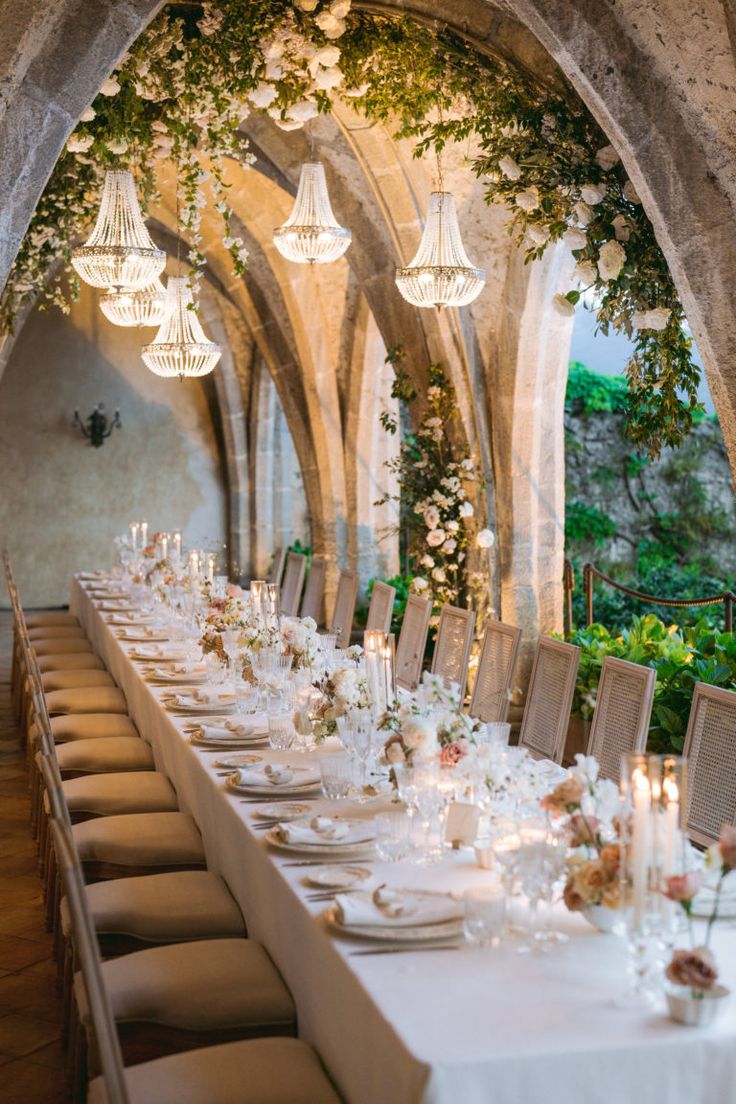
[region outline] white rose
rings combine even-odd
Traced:
[[[583,285],[588,286],[596,282],[598,275],[595,265],[588,261],[582,261],[577,264],[572,275]]]
[[[267,62],[265,70],[265,77],[269,80],[280,80],[283,76],[284,71],[281,61],[277,58],[273,58]]]
[[[513,181],[517,180],[521,175],[521,168],[514,159],[509,156],[503,156],[498,163],[500,169],[504,176]]]
[[[121,87],[117,79],[113,76],[111,76],[103,83],[100,89],[100,94],[110,97],[114,96],[119,92]]]
[[[582,229],[572,227],[563,232],[562,239],[567,246],[572,250],[576,250],[584,248],[587,244],[587,237]]]
[[[80,121],[87,122],[92,121],[96,117],[96,113],[93,107],[90,105],[84,110],[80,116]]]
[[[445,541],[445,533],[443,529],[435,528],[429,532],[426,539],[427,543],[430,547],[438,547]]]
[[[353,98],[360,98],[368,91],[369,85],[365,82],[358,86],[345,90],[343,94],[348,97]]]
[[[446,574],[444,568],[440,567],[437,567],[432,570],[432,577],[436,582],[440,583],[444,583],[446,580]]]
[[[467,501],[462,502],[459,509],[459,513],[461,517],[466,518],[472,517],[474,514],[474,508],[471,502]]]
[[[671,314],[670,310],[663,308],[656,308],[648,311],[636,312],[632,313],[632,322],[637,330],[651,330],[660,331],[666,328]]]
[[[339,61],[341,54],[340,48],[333,45],[322,47],[316,51],[313,60],[323,66],[329,68],[335,66]]]
[[[616,279],[619,275],[626,261],[626,253],[623,247],[619,242],[612,240],[601,245],[598,260],[598,269],[601,279],[605,281]]]
[[[109,151],[115,154],[120,155],[126,152],[128,148],[128,143],[123,139],[106,142],[106,146]]]
[[[420,563],[423,567],[430,570],[435,566],[435,562],[433,558],[429,555],[425,555],[421,557]]]
[[[305,617],[302,623],[306,631],[312,634],[316,632],[317,628],[317,624],[315,620],[310,617]]]
[[[448,521],[445,527],[449,533],[457,533],[460,527],[458,521],[452,520]]]
[[[344,21],[335,17],[330,11],[322,11],[316,17],[315,21],[328,39],[334,39],[339,37],[346,31],[346,25]]]
[[[601,203],[606,194],[606,184],[588,184],[581,187],[581,195],[584,202],[590,206],[594,206]]]
[[[438,508],[432,504],[424,511],[424,521],[428,529],[433,530],[437,528],[439,524],[440,516]]]
[[[619,214],[611,221],[614,228],[616,240],[624,242],[628,242],[631,234],[631,225],[628,219],[624,215]]]
[[[609,144],[598,151],[594,159],[604,171],[609,171],[620,160],[619,156],[613,146]]]
[[[256,87],[248,93],[248,98],[256,107],[263,108],[270,106],[277,97],[277,89],[272,85],[262,81]]]
[[[427,580],[421,577],[415,577],[412,582],[412,589],[417,593],[421,593],[427,589],[429,585]]]
[[[319,70],[314,78],[314,87],[319,90],[328,91],[332,90],[340,85],[344,78],[343,74],[338,67],[332,67]]]
[[[94,139],[92,135],[76,135],[72,134],[67,141],[66,145],[69,152],[77,153],[78,152],[86,152],[92,146]]]
[[[492,547],[495,543],[495,535],[490,529],[486,528],[479,531],[476,538],[476,544],[479,548],[488,549]]]
[[[427,748],[432,742],[436,743],[436,732],[429,719],[417,716],[413,716],[403,724],[401,735],[403,742],[408,749],[415,751],[420,751]]]
[[[310,12],[315,10],[319,1],[320,0],[294,0],[295,4],[301,11]]]
[[[641,204],[641,200],[632,183],[628,179],[623,188],[623,194],[627,201],[635,205]]]
[[[527,228],[527,233],[532,242],[537,245],[543,245],[549,240],[549,231],[544,227],[536,225],[529,225]]]
[[[562,316],[567,317],[572,317],[575,313],[575,305],[565,296],[558,293],[552,297],[552,304],[555,311]]]
[[[453,539],[449,539],[444,542],[443,551],[447,553],[451,553],[456,550],[457,545],[457,541]]]
[[[334,0],[330,5],[330,13],[337,19],[343,20],[349,12],[351,7],[351,0]]]
[[[534,210],[538,207],[540,202],[539,193],[536,187],[532,187],[516,194],[515,198],[515,202],[518,207],[524,211],[529,212]]]
[[[595,213],[592,207],[583,201],[581,200],[575,204],[574,209],[575,214],[578,221],[581,226],[587,226],[595,218]]]
[[[286,112],[286,118],[299,123],[303,123],[315,117],[318,113],[318,104],[308,100],[303,100],[291,106]]]

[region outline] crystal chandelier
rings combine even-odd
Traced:
[[[200,377],[210,373],[220,360],[222,349],[218,344],[208,341],[193,306],[193,295],[187,277],[169,277],[166,291],[167,311],[166,316],[153,342],[142,347],[142,358],[147,367],[156,375],[168,378]]]
[[[396,284],[402,296],[410,303],[418,307],[462,306],[471,303],[479,294],[485,283],[485,270],[472,265],[466,254],[459,231],[454,194],[440,190],[431,193],[426,222],[418,251],[409,265],[396,270]]]
[[[274,231],[274,243],[281,254],[288,260],[300,263],[328,263],[340,258],[351,244],[351,232],[337,223],[330,204],[323,163],[319,162],[302,164],[298,190],[293,210],[286,223]]]
[[[166,290],[157,277],[152,283],[142,289],[130,289],[124,288],[118,291],[110,291],[100,298],[100,307],[109,321],[118,326],[139,328],[159,326],[165,318],[167,309]]]
[[[72,252],[72,264],[81,278],[93,287],[118,290],[142,288],[150,284],[163,270],[165,263],[165,253],[154,246],[142,217],[131,172],[115,170],[106,173],[99,213],[96,225],[87,243]]]

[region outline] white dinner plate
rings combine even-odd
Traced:
[[[296,802],[275,802],[263,804],[253,815],[257,817],[270,820],[275,819],[283,821],[289,821],[294,820],[309,813],[311,807],[307,804]]]
[[[219,768],[226,768],[237,769],[243,767],[256,765],[263,761],[263,756],[255,753],[242,753],[234,755],[219,757],[211,762],[213,766]]]
[[[134,643],[160,643],[168,641],[168,636],[165,632],[152,630],[143,634],[141,631],[122,631],[116,633],[117,638],[123,642]]]
[[[191,700],[185,703],[176,703],[172,697],[161,698],[168,711],[184,715],[197,715],[210,716],[216,713],[225,712],[230,713],[235,710],[237,704],[234,700],[230,703],[220,700],[199,703]]]
[[[189,671],[177,674],[173,673],[169,674],[165,674],[160,671],[156,672],[151,666],[143,669],[143,673],[146,680],[163,685],[170,684],[189,684],[204,681],[207,677],[207,671],[199,673]]]
[[[289,795],[295,795],[310,794],[319,788],[319,783],[306,785],[294,785],[279,786],[271,785],[267,787],[261,787],[239,782],[237,772],[227,778],[227,788],[233,792],[244,795],[256,796],[267,795],[271,796],[276,792],[284,792]]]
[[[343,935],[353,936],[359,939],[382,942],[428,942],[456,937],[463,932],[463,920],[459,918],[426,925],[346,926],[340,922],[337,906],[330,906],[322,913],[329,926]]]
[[[266,833],[266,838],[269,844],[278,849],[290,853],[305,855],[310,854],[325,857],[336,857],[361,858],[373,853],[375,840],[368,840],[363,842],[345,844],[335,843],[331,844],[293,843],[282,841],[276,829],[272,829]]]
[[[306,881],[311,885],[327,889],[344,890],[359,886],[372,876],[372,872],[369,868],[356,865],[333,865],[327,864],[310,871],[306,876]]]

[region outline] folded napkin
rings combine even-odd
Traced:
[[[268,719],[266,714],[255,714],[247,719],[241,719],[237,716],[224,722],[223,727],[228,730],[231,734],[241,737],[245,737],[259,735],[264,735],[268,733]]]
[[[107,619],[109,624],[123,626],[138,627],[143,628],[146,624],[150,624],[153,620],[152,615],[144,615],[136,612],[129,615],[119,612],[113,614]]]
[[[372,821],[336,821],[329,817],[317,816],[308,821],[302,820],[279,824],[275,830],[283,842],[303,844],[345,846],[368,842],[375,838],[375,829]]]
[[[255,740],[264,738],[266,734],[262,729],[261,733],[254,729],[247,732],[243,731],[239,732],[226,726],[215,726],[203,725],[198,730],[200,739],[217,743],[234,742],[236,744],[249,739]]]
[[[167,639],[165,632],[159,629],[153,628],[144,624],[137,625],[133,622],[118,622],[114,619],[110,619],[112,624],[119,624],[125,626],[119,634],[122,639],[126,638],[135,639],[138,637],[145,637],[149,639],[163,641]]]
[[[463,903],[447,895],[440,895],[393,891],[382,887],[374,892],[359,892],[348,895],[338,894],[335,899],[336,913],[342,926],[398,927],[430,925],[463,918]]]
[[[313,786],[319,783],[320,777],[317,772],[308,768],[293,768],[286,766],[279,767],[269,763],[266,767],[256,767],[241,769],[240,776],[240,784],[257,787],[266,787],[276,789],[281,787],[298,788]]]
[[[192,664],[184,663],[173,663],[168,667],[153,667],[152,672],[156,678],[166,680],[174,676],[184,676],[199,677],[204,675],[208,672],[204,663],[196,663]]]
[[[144,645],[133,649],[131,654],[137,658],[162,661],[168,658],[175,660],[183,659],[185,654],[183,649],[178,649],[173,646],[167,646],[163,648],[159,645]]]

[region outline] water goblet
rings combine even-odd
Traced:
[[[343,754],[322,756],[319,761],[322,793],[327,799],[344,799],[349,796],[353,788],[351,766],[349,758]]]
[[[407,813],[403,812],[392,811],[377,814],[375,818],[375,828],[376,834],[375,841],[376,851],[380,859],[387,862],[397,862],[406,858],[411,850],[411,819]]]
[[[268,718],[269,740],[269,746],[274,750],[284,751],[291,748],[296,735],[291,715],[286,712],[270,713]]]

